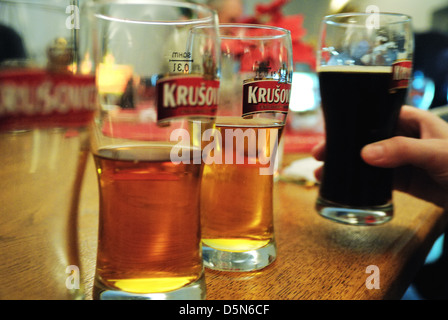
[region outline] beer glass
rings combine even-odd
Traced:
[[[251,271],[264,268],[276,259],[276,248],[273,219],[273,176],[277,149],[288,111],[292,74],[292,55],[290,32],[281,28],[257,25],[224,24],[219,27],[221,43],[221,60],[222,66],[218,115],[216,122],[216,130],[213,140],[215,144],[205,160],[201,192],[201,209],[203,258],[205,266],[211,269],[231,271]]]
[[[88,152],[88,126],[93,118],[97,99],[94,74],[88,69],[82,69],[78,59],[83,54],[78,48],[75,6],[56,6],[49,2],[31,3],[12,1],[0,1],[0,98],[0,204],[0,299],[43,299],[47,300],[80,299],[84,297],[78,248],[78,200]]]
[[[409,80],[412,71],[413,37],[410,17],[400,14],[374,13],[370,14],[354,13],[326,16],[323,21],[318,56],[318,70],[326,133],[326,149],[322,180],[316,206],[321,215],[332,220],[351,225],[377,225],[389,221],[393,216],[392,186],[393,170],[370,166],[361,159],[360,151],[367,144],[392,137],[395,133],[400,109],[405,100]]]
[[[91,146],[97,168],[100,196],[100,211],[97,260],[93,299],[204,299],[206,294],[200,239],[199,195],[202,170],[202,133],[214,126],[217,107],[219,80],[219,39],[217,35],[217,17],[215,12],[203,6],[193,4],[159,1],[116,1],[89,5],[86,9],[89,14],[96,59],[97,81],[101,111],[96,119]]]

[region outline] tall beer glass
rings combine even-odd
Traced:
[[[78,50],[77,35],[77,25],[71,16],[77,8],[68,6],[55,6],[51,1],[35,3],[11,1],[0,1],[0,177],[0,299],[43,299],[48,300],[79,299],[84,297],[78,248],[78,200],[88,152],[88,127],[93,117],[97,99],[94,74],[88,69],[82,69],[78,59],[83,53]]]
[[[233,271],[251,271],[264,268],[274,261],[276,257],[273,217],[273,177],[275,156],[288,111],[292,72],[292,51],[289,31],[275,27],[248,25],[228,24],[220,26],[222,65],[219,110],[216,124],[215,147],[206,160],[202,183],[201,207],[203,256],[205,266],[211,269]]]
[[[99,233],[96,272],[93,294],[94,299],[201,299],[206,297],[200,241],[199,197],[202,168],[201,133],[214,125],[218,97],[219,51],[216,13],[203,6],[163,1],[121,1],[111,3],[92,4],[87,10],[93,13],[91,23],[97,57],[97,80],[101,110],[96,121],[92,141],[92,149],[97,167],[100,195]]]
[[[405,100],[409,80],[412,70],[413,39],[410,17],[400,14],[372,13],[374,14],[350,13],[324,17],[323,21],[318,56],[318,70],[326,133],[326,154],[319,196],[317,200],[317,210],[324,217],[343,223],[354,225],[376,225],[389,221],[393,216],[392,185],[393,170],[370,166],[361,159],[360,151],[366,144],[392,137],[395,133],[399,111]]]

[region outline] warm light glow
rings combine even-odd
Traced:
[[[175,290],[187,285],[196,279],[192,276],[176,277],[172,276],[172,277],[166,276],[168,277],[141,278],[131,279],[112,279],[108,281],[113,283],[116,287],[128,292],[137,293],[164,292]]]
[[[350,0],[332,0],[330,4],[330,10],[333,12],[337,12],[343,8],[349,1]]]
[[[91,61],[89,53],[86,53],[80,67],[81,74],[90,74],[92,70],[93,64],[92,66],[92,61]]]
[[[270,239],[249,239],[239,238],[237,239],[202,239],[203,243],[208,246],[222,251],[235,252],[245,252],[249,251],[256,250],[265,246],[269,243]]]
[[[104,62],[100,64],[97,71],[97,75],[98,89],[100,93],[110,93],[119,94],[123,93],[129,80],[133,74],[133,70],[132,66],[115,64],[115,59],[111,54],[107,54],[104,58]]]

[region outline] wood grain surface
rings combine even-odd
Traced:
[[[314,209],[314,204],[318,190],[317,186],[308,187],[292,183],[277,182],[274,189],[274,203],[275,231],[278,248],[278,255],[275,262],[261,271],[240,273],[220,272],[206,269],[207,299],[214,300],[251,299],[264,300],[329,299],[333,300],[346,299],[400,299],[423,262],[433,243],[446,227],[448,220],[442,209],[426,202],[403,193],[394,192],[394,200],[396,208],[394,218],[389,222],[381,226],[368,227],[350,226],[335,223],[319,216]],[[81,199],[81,249],[82,267],[81,272],[87,299],[91,299],[91,294],[95,265],[98,218],[98,193],[93,163],[89,161]],[[365,284],[372,272],[366,272],[367,266],[376,266],[379,273],[379,288],[369,289]],[[285,165],[302,155],[285,155]]]

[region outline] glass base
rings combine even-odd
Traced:
[[[320,215],[331,220],[349,225],[366,226],[379,225],[387,222],[391,220],[393,216],[393,204],[389,203],[381,206],[363,207],[350,207],[331,202],[319,197],[318,198],[316,204],[316,209]]]
[[[135,293],[122,291],[118,289],[106,287],[99,280],[95,280],[93,291],[93,299],[96,300],[205,300],[206,293],[205,277],[203,273],[200,278],[194,282],[189,284],[188,285],[172,291],[156,293]]]
[[[209,246],[203,243],[202,247],[203,249],[203,258],[204,266],[210,269],[222,271],[245,272],[259,270],[264,268],[272,263],[276,258],[276,244],[274,238],[265,245],[265,246],[255,249],[247,251],[234,252],[225,250],[220,250]]]

